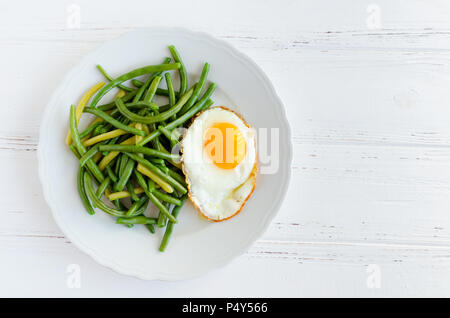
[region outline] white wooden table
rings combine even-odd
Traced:
[[[319,1],[274,0],[180,1],[11,1],[1,0],[0,5],[0,94],[1,98],[0,135],[0,296],[239,296],[450,296],[450,3],[446,1],[350,1],[323,0]],[[102,43],[134,29],[154,25],[181,26],[208,32],[230,42],[253,58],[268,74],[286,106],[293,132],[294,154],[291,186],[283,207],[268,231],[247,253],[227,266],[196,279],[180,282],[141,281],[120,275],[100,266],[73,246],[58,229],[43,198],[38,178],[36,153],[41,115],[53,91],[65,73],[85,55]],[[81,288],[68,288],[70,264],[80,265]]]

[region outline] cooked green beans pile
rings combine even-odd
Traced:
[[[77,185],[80,198],[87,212],[92,215],[98,209],[116,218],[116,223],[130,228],[142,224],[153,234],[156,228],[166,228],[159,249],[162,253],[165,250],[182,206],[186,200],[188,191],[180,164],[180,155],[172,150],[178,145],[180,135],[175,129],[184,127],[191,118],[213,104],[211,97],[216,87],[216,83],[206,83],[210,65],[206,62],[197,83],[189,86],[187,70],[179,53],[174,46],[169,46],[171,57],[165,58],[162,64],[145,66],[128,72],[117,77],[113,77],[97,64],[97,68],[108,82],[97,84],[87,92],[77,107],[72,105],[70,109],[69,125],[70,129],[66,141],[70,149],[79,161]],[[79,130],[78,123],[83,112],[96,116],[94,120],[83,130]],[[113,89],[120,90],[112,102],[101,104],[105,95]],[[158,209],[158,215],[150,216],[147,212],[150,202]],[[177,91],[173,80],[173,76],[178,76],[180,84]],[[158,105],[156,101],[167,100]]]

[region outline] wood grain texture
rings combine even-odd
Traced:
[[[0,3],[0,53],[2,112],[0,119],[0,171],[2,176],[0,204],[3,220],[0,224],[0,296],[327,296],[450,296],[450,273],[450,112],[450,6],[447,1],[377,1],[381,28],[369,29],[367,23],[369,2],[323,0],[319,1],[225,1],[212,3],[205,1],[140,2],[136,1],[44,1],[38,3],[21,1]],[[38,179],[36,154],[41,114],[52,92],[68,70],[95,47],[126,32],[154,25],[181,26],[210,33],[231,43],[252,57],[270,77],[286,107],[293,132],[294,156],[291,184],[287,198],[276,219],[267,232],[247,253],[226,267],[197,279],[177,283],[143,282],[116,274],[98,265],[73,247],[57,228],[43,199]],[[80,264],[82,271],[82,289],[67,289],[67,265]],[[366,268],[374,263],[381,269],[381,288],[368,288]],[[81,21],[79,30],[67,27],[67,7],[73,3],[79,5]],[[151,13],[171,9],[170,16]]]

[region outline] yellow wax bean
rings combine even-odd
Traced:
[[[115,151],[111,151],[103,158],[99,164],[99,168],[102,172],[106,167],[120,152],[116,151]],[[123,145],[131,145],[136,143],[135,140],[136,135],[126,140],[121,143]]]
[[[115,130],[110,131],[96,136],[89,139],[83,142],[83,145],[86,147],[90,146],[99,142],[117,137],[122,135],[127,134],[127,132],[123,130],[119,129],[115,129]]]
[[[120,89],[118,93],[117,92],[116,97],[119,97],[120,98],[126,95],[126,92],[124,90]]]
[[[129,191],[118,191],[120,192],[116,192],[107,194],[108,199],[111,201],[124,198],[131,196],[130,195]],[[134,190],[136,194],[140,194],[144,192],[143,188],[139,187],[135,188],[134,189]]]
[[[102,153],[100,152],[99,152],[95,154],[92,159],[93,159],[93,160],[96,164],[100,159],[102,157]]]
[[[172,193],[174,191],[171,185],[167,183],[158,176],[141,164],[139,163],[137,166],[137,170],[141,173],[145,175],[151,179],[157,184],[164,190],[168,193]]]
[[[182,166],[181,163],[176,162],[172,160],[166,160],[174,166],[180,169],[181,169]],[[165,153],[170,154],[169,151],[168,151],[164,148],[162,144],[160,144],[160,150]]]
[[[104,86],[105,82],[100,82],[89,89],[81,99],[76,109],[76,118],[77,124],[78,124],[84,109],[87,103],[90,99],[100,88]],[[69,129],[66,138],[66,144],[69,145],[72,143],[72,137]]]
[[[140,123],[135,123],[135,128],[141,130],[143,129],[143,125]],[[136,144],[140,142],[143,138],[142,136],[136,136]],[[146,134],[148,134],[147,132]]]

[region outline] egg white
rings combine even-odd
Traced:
[[[195,119],[186,132],[181,144],[183,155],[183,168],[189,188],[191,200],[206,217],[212,220],[222,220],[231,217],[239,211],[254,188],[256,161],[256,138],[254,130],[246,125],[244,121],[232,111],[221,107],[214,107],[202,113]],[[244,158],[234,169],[222,169],[216,166],[206,152],[204,146],[206,129],[217,123],[230,123],[236,126],[241,132],[246,143],[246,153]]]

